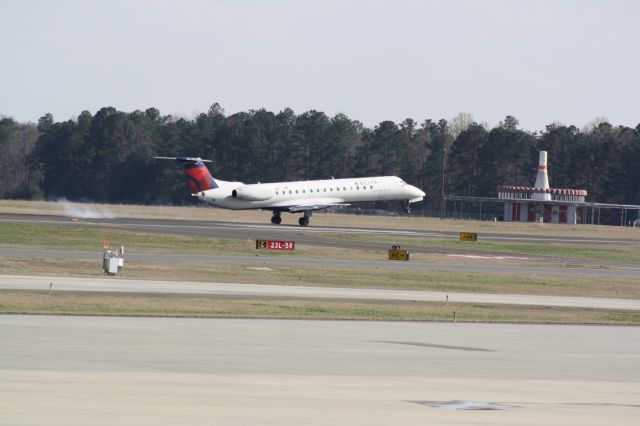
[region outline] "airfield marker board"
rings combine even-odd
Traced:
[[[477,241],[477,233],[465,232],[460,232],[460,241]]]
[[[293,251],[295,250],[295,241],[275,240],[256,240],[256,249],[278,250]]]

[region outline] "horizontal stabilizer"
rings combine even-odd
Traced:
[[[174,160],[183,163],[197,163],[198,161],[206,163],[211,163],[212,161],[213,160],[202,159],[199,157],[164,157],[156,156],[158,157],[153,157],[154,159],[169,160]]]

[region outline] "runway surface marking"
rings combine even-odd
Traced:
[[[489,255],[483,256],[485,255],[474,255],[452,254],[448,254],[445,256],[452,257],[458,257],[474,259],[487,259],[492,260],[490,259],[501,260],[509,259],[518,260],[530,260],[530,258],[522,257],[509,256]]]
[[[378,341],[381,343],[395,344],[413,346],[432,348],[447,349],[456,350],[471,351],[475,351],[494,352],[494,350],[490,349],[472,347],[462,346],[454,346],[448,345],[434,344],[419,342],[392,341]]]

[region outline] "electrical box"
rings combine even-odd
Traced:
[[[105,250],[103,257],[102,273],[106,275],[118,275],[122,273],[124,264],[124,246],[122,246],[116,250]]]

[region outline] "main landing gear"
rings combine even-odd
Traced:
[[[300,217],[298,222],[300,226],[308,226],[310,222],[310,217],[312,216],[312,212],[310,211],[305,211],[304,216]],[[273,212],[273,216],[271,218],[271,223],[275,225],[277,225],[281,224],[282,220],[281,216],[281,212],[277,211]]]
[[[312,212],[310,211],[305,211],[304,216],[299,219],[299,225],[302,226],[308,226],[310,221],[310,217],[312,216]]]
[[[280,213],[281,212],[274,212],[274,213],[271,219],[271,223],[277,225],[278,225],[281,223],[282,219]]]

